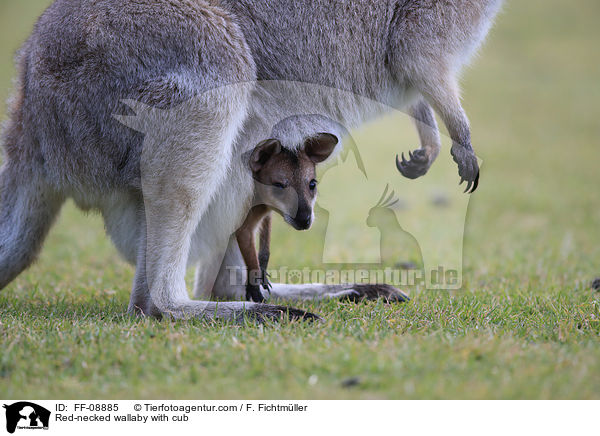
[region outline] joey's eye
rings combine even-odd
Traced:
[[[278,182],[274,182],[276,183],[273,183],[273,186],[279,189],[284,189],[287,187],[282,183]]]
[[[309,188],[311,191],[316,189],[317,185],[317,181],[315,180],[311,180],[309,184]]]

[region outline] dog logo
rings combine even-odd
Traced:
[[[9,434],[14,433],[16,429],[28,429],[32,430],[37,429],[42,429],[47,430],[49,426],[50,415],[50,411],[34,403],[28,402],[18,402],[11,405],[6,405],[2,406],[6,409],[6,428]]]

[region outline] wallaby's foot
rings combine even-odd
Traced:
[[[321,317],[315,314],[302,310],[291,307],[285,306],[265,304],[256,304],[251,307],[247,308],[241,317],[240,321],[245,317],[256,321],[262,323],[266,321],[281,321],[288,319],[291,321],[324,321]]]
[[[342,300],[357,302],[365,300],[372,300],[383,299],[388,303],[402,303],[410,301],[410,298],[405,293],[394,287],[386,284],[354,284],[342,291],[335,292],[330,294],[331,297],[336,297]]]
[[[401,160],[396,156],[396,165],[401,174],[405,177],[411,179],[415,179],[426,174],[439,153],[441,146],[441,140],[433,109],[426,100],[422,98],[410,108],[410,113],[415,123],[419,136],[421,148],[409,153],[409,159],[406,160],[403,153]]]
[[[262,303],[266,300],[265,299],[260,288],[260,286],[261,285],[248,283],[246,286],[246,300],[249,301],[253,301],[258,303]]]
[[[321,317],[315,314],[302,310],[287,306],[258,303],[234,302],[207,302],[193,301],[195,307],[198,303],[201,307],[199,311],[192,307],[182,312],[172,313],[163,315],[174,320],[178,319],[189,320],[194,318],[212,321],[219,321],[232,322],[238,324],[242,324],[246,321],[253,321],[258,323],[292,321],[324,321]]]
[[[477,189],[479,181],[479,167],[477,158],[472,148],[468,148],[462,145],[454,144],[451,149],[451,153],[455,162],[458,164],[459,174],[461,178],[460,185],[465,181],[469,182],[464,192],[467,193],[472,193]]]
[[[403,152],[401,161],[398,155],[396,158],[396,165],[400,173],[405,177],[411,179],[415,179],[426,174],[430,166],[430,161],[425,149],[418,149],[413,152],[409,152],[409,160],[406,160]]]

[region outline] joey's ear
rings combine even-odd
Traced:
[[[253,172],[257,172],[264,166],[266,162],[274,156],[280,153],[282,147],[280,141],[276,139],[268,139],[261,142],[256,146],[251,155],[250,160],[250,167]]]
[[[331,155],[339,141],[335,135],[327,133],[320,133],[315,136],[306,140],[304,151],[311,161],[316,164],[324,161]]]

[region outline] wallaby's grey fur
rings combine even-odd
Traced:
[[[121,253],[137,267],[129,310],[151,315],[237,319],[245,313],[259,317],[279,314],[280,307],[253,303],[208,303],[189,299],[184,280],[185,264],[201,262],[196,281],[196,298],[243,299],[243,291],[229,282],[229,267],[244,265],[235,240],[229,239],[247,212],[252,198],[252,179],[236,157],[269,135],[267,120],[297,114],[324,114],[350,128],[384,111],[383,106],[410,107],[421,135],[421,148],[408,160],[398,160],[398,169],[407,177],[423,176],[439,152],[440,144],[432,108],[441,116],[453,140],[452,153],[469,191],[477,186],[479,171],[471,144],[468,120],[459,102],[457,75],[485,37],[502,0],[307,0],[300,3],[282,0],[56,0],[41,17],[17,56],[18,82],[3,137],[4,161],[0,176],[0,289],[9,283],[34,260],[53,221],[65,199],[71,197],[81,208],[101,210],[109,233]],[[282,298],[327,297],[343,295],[402,295],[386,286],[372,288],[274,285],[273,293]],[[163,135],[150,140],[139,132],[156,122],[157,111],[144,123],[131,117],[131,107],[139,117],[140,108],[132,102],[159,110],[185,106],[182,120],[166,119]],[[278,137],[286,147],[318,131],[337,131],[307,123],[304,129],[282,129]],[[298,83],[294,91],[277,95],[278,83]],[[331,98],[313,98],[309,95],[316,89],[328,89]]]

